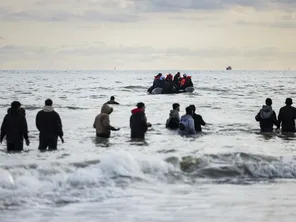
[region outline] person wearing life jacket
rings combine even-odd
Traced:
[[[193,87],[193,83],[191,77],[192,76],[188,76],[186,77],[185,88],[189,87]]]
[[[187,75],[185,74],[183,74],[183,76],[180,80],[180,89],[184,89],[183,90],[185,89],[185,85],[187,80]]]
[[[165,80],[165,82],[163,90],[162,89],[162,94],[167,94],[175,92],[177,90],[173,90],[175,89],[173,81],[173,76],[170,74],[168,74]]]
[[[157,84],[158,86],[158,82],[161,77],[162,77],[162,73],[157,74],[155,77],[154,75],[153,85],[146,91],[150,93],[154,90],[153,89],[157,88],[156,87]]]

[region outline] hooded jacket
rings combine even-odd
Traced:
[[[51,106],[44,106],[41,111],[39,111],[36,117],[36,126],[40,133],[40,137],[43,138],[57,138],[58,136],[62,138],[63,137],[62,122],[58,113],[53,110],[55,109]]]
[[[273,130],[273,125],[276,125],[278,128],[278,122],[277,120],[275,111],[273,110],[271,106],[263,105],[262,108],[256,116],[256,118],[255,116],[256,121],[260,122],[260,125],[261,131],[266,132],[272,132]]]
[[[195,125],[194,126],[194,121],[191,115],[187,115],[187,114],[182,116],[180,121],[180,125],[184,126],[184,129],[179,128],[178,133],[181,135],[191,135],[196,134]]]
[[[6,139],[7,143],[11,143],[16,145],[18,149],[22,149],[23,139],[29,140],[28,139],[28,130],[27,123],[26,119],[22,113],[17,110],[10,109],[4,118],[1,127],[1,131],[0,142],[1,140],[1,143],[6,135]]]
[[[179,128],[179,124],[180,120],[179,111],[177,110],[171,110],[169,116],[169,117],[166,122],[166,127],[172,129],[177,129]]]
[[[110,121],[109,116],[113,111],[113,108],[108,105],[109,104],[104,104],[101,108],[101,112],[100,114],[96,116],[93,126],[96,130],[96,134],[104,136],[109,137],[111,133],[111,130],[115,130],[115,128],[114,127],[110,125]]]
[[[146,116],[143,110],[138,108],[136,108],[131,111],[132,114],[130,118],[130,124],[131,134],[131,138],[144,138],[148,128],[147,125],[147,121]]]

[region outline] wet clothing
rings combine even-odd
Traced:
[[[57,143],[58,137],[63,138],[62,122],[58,113],[54,111],[53,107],[51,106],[44,106],[41,111],[39,111],[36,117],[36,126],[39,131],[39,150],[46,150],[48,146],[48,148],[53,150],[57,149]]]
[[[143,110],[138,108],[136,108],[131,111],[132,113],[131,117],[130,118],[130,124],[131,134],[131,138],[137,138],[144,139],[145,137],[145,133],[147,132],[147,128],[148,129],[146,116]]]
[[[177,110],[171,110],[169,115],[169,119],[167,119],[166,126],[166,128],[169,128],[175,130],[173,129],[177,129],[179,128],[179,124],[180,120],[179,111]]]
[[[194,126],[194,121],[191,115],[187,115],[187,114],[181,117],[178,133],[181,135],[191,135],[196,134],[195,125]]]
[[[279,125],[281,124],[282,125],[281,128],[282,132],[295,132],[295,126],[296,112],[296,108],[292,106],[285,106],[280,109],[278,117]]]
[[[5,137],[6,137],[7,145],[7,150],[8,152],[13,151],[22,151],[23,149],[23,139],[28,140],[28,128],[26,119],[22,113],[17,110],[11,110],[11,108],[4,118],[1,127],[1,132],[0,141],[2,142],[4,138]]]
[[[201,126],[205,126],[206,124],[203,119],[202,116],[195,113],[194,113],[192,117],[194,121],[195,131],[197,132],[201,132],[202,130]]]
[[[106,104],[110,104],[119,105],[119,103],[114,100],[109,100],[111,101],[106,102]]]
[[[96,116],[93,126],[96,130],[96,135],[99,137],[109,138],[111,133],[111,130],[117,130],[112,126],[110,124],[109,114],[111,114],[113,110],[113,108],[109,106],[107,105],[109,104],[104,104],[101,109],[101,113],[100,114]]]
[[[261,110],[259,112],[255,117],[256,121],[260,122],[260,128],[262,132],[272,132],[273,130],[273,125],[279,127],[278,122],[277,120],[275,111],[273,110],[271,106],[263,105]]]

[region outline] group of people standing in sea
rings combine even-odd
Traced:
[[[170,74],[170,73],[166,75],[166,77],[161,73],[157,74],[159,75],[154,76],[153,84],[152,85],[147,91],[150,93],[156,88],[162,88],[162,94],[176,93],[181,90],[185,90],[188,87],[193,87],[193,83],[191,77],[186,74],[183,74],[183,76],[181,76],[180,72],[179,72],[174,75],[174,78],[172,74]]]
[[[0,143],[6,136],[7,152],[18,152],[23,150],[23,143],[25,142],[28,147],[30,143],[28,133],[28,129],[25,110],[21,107],[21,103],[15,100],[7,111],[2,123],[1,128]],[[37,113],[36,120],[36,126],[39,132],[39,151],[52,150],[56,150],[59,137],[64,144],[62,122],[60,116],[52,107],[53,103],[51,99],[47,99],[42,109]],[[274,124],[278,129],[281,127],[282,132],[295,132],[296,108],[292,106],[293,103],[291,98],[286,99],[286,106],[282,107],[279,112],[278,119],[275,112],[272,108],[272,100],[268,97],[265,102],[266,103],[255,117],[256,121],[260,122],[260,127],[262,132],[272,132]],[[173,130],[177,130],[179,135],[183,136],[192,135],[202,131],[201,126],[207,125],[200,114],[196,114],[196,108],[193,104],[185,108],[186,114],[180,117],[180,104],[174,103],[170,111],[169,116],[165,124],[166,128]],[[101,109],[101,113],[95,117],[93,127],[96,131],[96,137],[109,138],[112,131],[117,131],[121,129],[114,127],[110,124],[110,115],[113,111],[113,107],[109,106],[110,104],[119,105],[115,100],[113,95],[108,102],[104,103]],[[133,139],[144,139],[148,128],[152,126],[147,120],[145,113],[145,104],[139,101],[136,108],[132,109],[130,119],[130,137]]]
[[[293,102],[291,98],[286,98],[285,102],[286,106],[280,108],[278,117],[277,119],[276,113],[272,108],[272,99],[268,98],[265,101],[265,105],[263,105],[261,110],[259,112],[255,117],[256,121],[260,123],[260,126],[261,132],[272,132],[273,130],[273,126],[275,125],[277,130],[281,128],[281,131],[285,133],[294,132],[296,131],[295,126],[296,112],[296,108],[292,106]]]

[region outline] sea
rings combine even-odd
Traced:
[[[296,188],[296,144],[294,135],[283,135],[279,132],[261,134],[255,116],[264,104],[267,97],[272,98],[276,115],[288,96],[296,100],[295,82],[296,78],[296,71],[208,71],[184,70],[110,71],[36,70],[32,71],[2,70],[0,74],[0,119],[1,123],[12,101],[19,100],[25,109],[31,144],[25,147],[22,153],[10,154],[6,152],[5,141],[0,146],[0,222],[74,222],[78,221],[97,222],[195,222],[199,221],[214,222],[291,222],[295,222]],[[47,98],[52,98],[54,108],[62,118],[65,143],[59,142],[57,151],[45,152],[38,152],[38,132],[35,125],[35,117]],[[179,103],[181,107],[180,115],[184,115],[186,106],[194,104],[206,123],[202,133],[192,137],[182,137],[164,127],[173,103]],[[178,71],[191,76],[196,90],[192,93],[183,93],[171,95],[148,95],[147,90],[151,85],[154,77],[158,72],[174,74]],[[100,113],[101,105],[110,99],[112,95],[121,105],[112,105],[114,110],[110,117],[111,126],[119,127],[120,131],[112,132],[110,139],[97,139],[93,127],[94,118]],[[144,102],[146,106],[146,116],[152,127],[148,130],[145,141],[134,141],[130,139],[129,117],[138,102]]]

